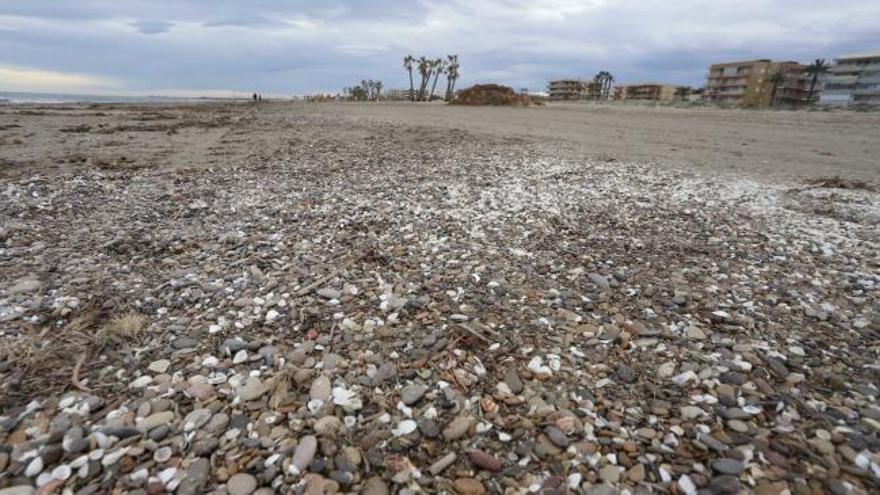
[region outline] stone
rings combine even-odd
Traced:
[[[563,449],[567,448],[571,443],[570,439],[560,429],[553,426],[547,426],[544,431],[547,436],[554,445]]]
[[[439,459],[429,466],[428,470],[432,476],[436,476],[442,472],[448,467],[454,463],[457,458],[457,456],[454,452],[450,452]]]
[[[691,340],[705,340],[707,337],[705,333],[699,328],[695,326],[688,326],[685,330],[686,337]]]
[[[722,474],[733,475],[738,475],[744,470],[744,466],[742,462],[728,458],[719,458],[712,461],[712,468],[716,471]]]
[[[318,400],[326,402],[331,399],[332,387],[331,383],[328,377],[324,375],[319,375],[312,383],[310,388],[309,395],[312,400]]]
[[[520,378],[518,373],[515,368],[509,367],[504,370],[503,379],[504,383],[506,384],[513,394],[519,394],[523,392],[524,386],[522,381]]]
[[[210,473],[210,463],[208,459],[200,457],[190,463],[189,467],[186,470],[186,474],[178,486],[176,492],[177,495],[194,495],[201,494],[207,483]]]
[[[168,359],[162,359],[151,362],[147,369],[155,373],[166,373],[170,367],[171,363]]]
[[[471,424],[471,417],[458,416],[449,422],[443,430],[442,434],[447,441],[456,440],[460,438],[466,434]]]
[[[390,489],[384,480],[376,475],[366,480],[361,491],[361,495],[390,495]]]
[[[27,485],[19,485],[0,489],[0,495],[34,495],[35,491],[34,487]]]
[[[454,480],[453,484],[453,488],[458,495],[485,495],[486,490],[483,484],[478,479],[462,477]]]
[[[623,469],[622,467],[608,464],[599,469],[599,475],[602,480],[608,483],[615,484],[619,482]]]
[[[266,392],[266,388],[258,377],[253,376],[249,376],[241,383],[237,389],[238,397],[243,401],[250,401],[258,399]]]
[[[255,477],[246,473],[237,473],[228,480],[226,484],[226,488],[229,495],[249,495],[255,491],[258,483]]]
[[[184,432],[190,432],[200,428],[206,424],[210,419],[212,415],[211,411],[207,409],[195,409],[186,416],[183,422],[183,428]]]
[[[628,470],[626,477],[629,481],[635,483],[639,482],[644,481],[646,474],[645,468],[643,464],[637,464]]]
[[[402,403],[411,406],[417,403],[424,396],[428,389],[427,386],[420,384],[411,384],[403,388],[400,395]]]
[[[468,456],[471,462],[476,466],[482,469],[495,472],[501,471],[503,465],[500,461],[484,451],[476,449],[468,451]]]
[[[317,438],[311,434],[302,438],[297,445],[292,460],[292,466],[297,469],[298,472],[303,472],[312,462],[315,456],[317,449]]]
[[[708,488],[713,495],[737,495],[742,488],[742,485],[736,476],[730,475],[722,475],[714,478],[710,481]]]

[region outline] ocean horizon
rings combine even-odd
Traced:
[[[20,92],[0,91],[0,103],[17,104],[27,103],[35,104],[82,103],[129,103],[206,101],[247,99],[240,97],[183,97],[154,95],[134,96],[90,94],[50,93],[32,92]]]

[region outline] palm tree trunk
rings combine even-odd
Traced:
[[[409,75],[410,91],[409,95],[411,101],[414,101],[414,87],[413,83],[412,68],[408,69]]]
[[[436,70],[434,80],[428,101],[432,100],[434,95],[437,83],[438,82],[441,71],[438,66],[438,69]]]
[[[808,103],[812,104],[814,99],[815,92],[815,88],[817,84],[819,74],[817,68],[817,71],[813,73],[813,78],[812,76],[809,94],[809,101]]]

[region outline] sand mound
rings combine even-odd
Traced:
[[[484,85],[476,85],[459,92],[455,99],[452,103],[460,105],[484,105],[507,106],[527,106],[532,102],[528,96],[518,94],[512,88],[495,84],[486,84]]]

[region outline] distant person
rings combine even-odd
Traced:
[[[260,93],[258,96],[258,102],[262,102],[262,96]]]
[[[253,93],[253,99],[254,103],[257,103],[258,101],[258,97],[257,93]]]

